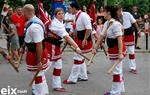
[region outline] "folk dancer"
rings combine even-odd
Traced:
[[[40,19],[35,16],[35,10],[34,6],[30,4],[26,4],[23,8],[24,13],[25,17],[28,21],[27,23],[27,27],[25,37],[25,42],[27,47],[26,60],[27,67],[28,71],[30,71],[33,75],[37,70],[41,70],[35,80],[32,86],[32,91],[34,95],[47,95],[49,94],[48,87],[46,81],[45,75],[45,71],[48,67],[47,60],[47,50],[44,46],[43,39],[44,41],[44,25]]]
[[[113,73],[113,77],[112,86],[111,90],[108,92],[104,93],[104,95],[121,95],[122,92],[125,92],[124,85],[123,74],[123,70],[122,66],[123,62],[122,58],[123,59],[125,55],[125,43],[124,45],[122,37],[123,33],[122,30],[122,26],[120,22],[118,21],[117,20],[117,13],[115,13],[116,11],[114,7],[112,6],[106,6],[105,9],[105,13],[104,11],[105,16],[105,20],[106,18],[107,20],[104,24],[104,26],[102,32],[100,33],[100,37],[99,37],[97,42],[92,51],[94,53],[96,53],[96,49],[97,49],[99,45],[102,45],[103,40],[106,36],[107,47],[108,45],[108,51],[109,57],[111,64],[115,64],[119,60],[120,61],[116,67],[114,69],[112,73]]]

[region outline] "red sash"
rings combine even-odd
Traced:
[[[77,15],[74,23],[72,23],[73,28],[75,31],[76,27],[76,21],[77,21],[79,17],[82,12],[81,10]]]

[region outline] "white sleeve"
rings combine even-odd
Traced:
[[[136,20],[130,12],[129,15],[131,23],[135,23],[136,21]]]
[[[84,13],[82,14],[82,18],[83,24],[84,24],[86,29],[91,29],[92,31],[92,27],[90,18],[88,14]]]
[[[32,38],[32,41],[36,43],[41,42],[43,41],[44,37],[44,32],[42,27],[38,24],[32,24],[30,28],[32,30],[30,30]]]
[[[68,16],[66,12],[65,16],[65,20],[68,20]]]
[[[69,35],[66,30],[64,26],[55,25],[52,23],[49,27],[50,30],[62,38],[63,38],[68,35]]]
[[[115,37],[117,37],[123,35],[122,30],[122,25],[118,22],[119,23],[114,23],[113,28],[113,33]]]

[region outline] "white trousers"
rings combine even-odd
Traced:
[[[34,95],[48,95],[49,93],[48,87],[45,76],[45,72],[44,71],[40,71],[40,72],[37,77],[38,79],[35,80],[32,86],[32,91]],[[35,72],[32,72],[33,75],[35,75]]]
[[[53,70],[52,83],[52,87],[55,88],[62,88],[61,81],[61,77],[62,63],[62,59],[60,59],[58,60],[53,62],[52,64]]]
[[[136,70],[136,66],[135,57],[135,46],[133,45],[131,46],[126,46],[127,52],[129,55],[129,60],[128,64],[130,69]]]
[[[124,61],[121,61],[114,69],[112,73],[113,73],[113,80],[112,84],[111,91],[110,90],[111,95],[121,95],[122,92],[125,92],[124,84],[123,73],[123,66],[122,62]],[[113,64],[117,62],[117,60],[111,60],[111,64]]]
[[[75,53],[74,57],[72,58],[75,60],[80,61],[78,62],[83,61],[81,64],[76,64],[74,63],[72,67],[70,75],[68,79],[68,81],[77,82],[78,78],[84,79],[88,79],[87,72],[87,68],[85,62],[83,60],[85,59],[80,55]]]

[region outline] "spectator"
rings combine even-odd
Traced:
[[[97,14],[97,19],[101,18],[103,22],[103,25],[105,21],[106,21],[104,17],[104,8],[105,7],[101,6],[98,11]]]
[[[131,13],[136,20],[137,24],[139,25],[142,20],[142,19],[139,13],[138,12],[138,7],[134,5],[133,7],[132,5],[132,12]],[[138,32],[132,24],[133,29],[135,32],[135,48],[137,49],[141,49],[138,45],[138,38],[139,36],[137,32]]]
[[[70,8],[71,7],[68,7],[68,11],[65,15],[65,27],[67,32],[69,33],[71,28],[72,28],[72,23],[74,22],[74,18],[75,18],[72,14]]]
[[[14,13],[11,17],[12,20],[15,25],[16,25],[17,31],[19,38],[19,42],[20,46],[22,46],[24,42],[24,28],[25,22],[25,18],[23,14],[22,9],[23,8],[19,7],[16,9],[16,13]]]
[[[144,17],[144,31],[145,33],[149,33],[150,31],[150,25],[148,20],[149,18],[148,14],[145,14]]]
[[[4,32],[4,27],[3,23],[0,23],[0,34],[3,34]]]
[[[14,25],[10,17],[8,20],[9,28],[8,29],[10,41],[11,53],[12,58],[18,60],[19,60],[18,50],[19,48],[19,38],[18,38],[16,26]]]
[[[81,10],[86,13],[89,13],[87,11],[87,7],[84,5],[83,5]]]
[[[12,8],[10,7],[8,11],[8,13],[6,18],[7,22],[6,20],[7,24],[7,27],[9,27],[9,25],[7,21],[9,21],[10,17],[12,16],[14,12]],[[10,56],[11,54],[11,52],[10,47],[11,49],[10,44],[10,38],[11,37],[7,36],[7,49],[9,53]],[[8,31],[9,33],[9,30]],[[8,34],[8,33],[7,32],[7,34]]]
[[[96,31],[97,35],[99,35],[103,27],[103,22],[102,18],[98,18],[97,21]]]
[[[8,16],[10,16],[14,13],[12,8],[10,7],[8,11]]]

